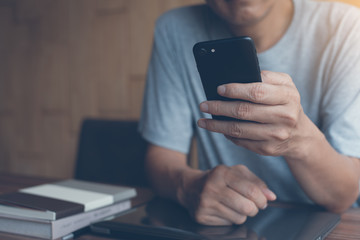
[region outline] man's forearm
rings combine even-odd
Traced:
[[[323,134],[319,130],[314,128],[313,136],[310,141],[306,142],[299,149],[303,149],[303,156],[299,155],[294,158],[290,157],[286,157],[287,162],[295,177],[309,197],[318,204],[323,206],[332,211],[337,212],[345,211],[355,201],[358,196],[359,192],[360,164],[359,159],[349,157],[339,154],[328,142]]]
[[[198,175],[201,174],[201,171],[190,168],[187,164],[187,157],[185,154],[152,145],[150,145],[147,155],[146,160],[146,170],[148,177],[153,189],[160,196],[172,199],[181,203],[182,187],[185,179],[189,179]]]

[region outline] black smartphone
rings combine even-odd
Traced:
[[[246,36],[231,38],[196,43],[193,48],[193,52],[207,100],[213,100],[232,101],[235,99],[231,99],[220,96],[217,92],[217,87],[220,85],[230,83],[242,83],[261,82],[261,77],[259,65],[255,46],[252,39]],[[222,120],[233,120],[235,119],[224,116],[213,116],[213,119]]]

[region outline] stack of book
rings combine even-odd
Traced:
[[[54,239],[63,237],[72,233],[93,223],[131,208],[131,204],[130,199],[136,196],[136,191],[132,188],[109,185],[71,179],[68,180],[21,189],[19,191],[0,195],[0,231],[5,232],[46,239]]]

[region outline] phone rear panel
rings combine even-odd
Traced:
[[[220,85],[230,83],[242,83],[261,82],[261,76],[255,47],[251,38],[249,37],[237,37],[235,38],[225,39],[203,42],[198,43],[194,45],[193,51],[206,96],[208,100],[216,100],[231,101],[235,100],[222,97],[217,93],[217,87]],[[213,116],[214,119],[227,120],[235,120],[230,118],[219,116]]]

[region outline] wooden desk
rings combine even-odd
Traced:
[[[340,223],[326,239],[327,240],[350,240],[360,239],[360,209],[350,209],[342,215],[342,218]],[[37,177],[30,177],[19,175],[0,173],[0,193],[15,191],[18,189],[35,185],[44,183],[48,183],[54,181],[54,179],[50,179]],[[135,205],[145,202],[149,201],[153,196],[151,192],[147,189],[142,189],[138,189],[138,196],[131,202]],[[15,235],[5,234],[0,234],[0,239],[7,240],[19,240],[30,239],[28,238]],[[86,234],[76,238],[82,240],[108,240],[112,238],[103,238],[96,236],[91,236],[90,234]]]

